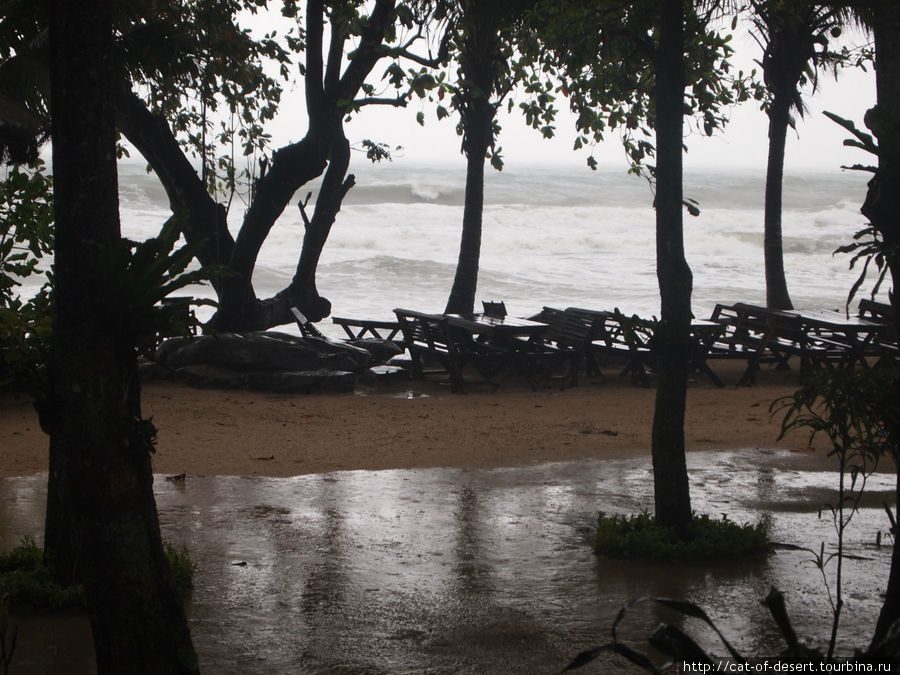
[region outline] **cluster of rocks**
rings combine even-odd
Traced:
[[[164,341],[157,347],[153,361],[143,364],[145,378],[181,378],[193,386],[215,388],[246,388],[259,391],[292,393],[319,390],[351,392],[357,383],[370,384],[408,377],[402,347],[394,342],[378,340],[336,341],[323,338],[294,336],[284,333],[267,331],[250,333],[230,333],[174,338]]]

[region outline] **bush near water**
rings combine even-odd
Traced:
[[[739,524],[728,519],[727,515],[715,520],[704,514],[694,516],[689,535],[686,539],[680,538],[674,529],[660,526],[647,511],[632,516],[599,514],[594,539],[594,550],[598,554],[618,559],[643,559],[653,561],[675,561],[688,562],[694,560],[743,556],[768,550],[768,531],[764,524]]]
[[[0,597],[8,597],[9,603],[13,608],[26,607],[37,609],[58,609],[66,607],[83,607],[85,600],[81,585],[62,586],[53,580],[53,569],[44,564],[43,551],[31,538],[25,537],[20,545],[8,551],[0,552]],[[171,568],[176,592],[183,598],[193,586],[193,579],[197,565],[190,559],[187,549],[183,547],[180,551],[166,542],[165,547]]]

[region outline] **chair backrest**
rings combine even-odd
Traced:
[[[484,301],[482,302],[484,314],[487,316],[499,318],[504,318],[507,316],[507,312],[504,301]]]
[[[401,309],[394,309],[407,347],[412,350],[425,350],[433,352],[452,354],[456,352],[455,345],[450,335],[448,319],[442,316]]]
[[[558,342],[560,336],[564,333],[565,315],[565,310],[544,306],[539,314],[529,318],[533,320],[545,323],[549,326],[545,335],[546,339],[552,342]]]
[[[892,305],[864,298],[859,303],[858,316],[864,319],[877,322],[889,323],[894,321],[894,311]]]
[[[324,338],[324,336],[308,318],[297,308],[297,307],[293,306],[290,309],[300,330],[303,337],[313,337]]]

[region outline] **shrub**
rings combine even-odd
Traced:
[[[33,539],[26,537],[19,546],[5,552],[0,552],[0,597],[7,595],[11,606],[53,609],[84,606],[84,595],[81,585],[62,586],[54,581],[52,569],[44,564],[42,549],[37,546]],[[193,578],[196,571],[196,565],[190,558],[185,546],[179,551],[166,542],[165,549],[172,571],[174,584],[179,597],[184,597],[193,586]]]
[[[661,527],[647,511],[633,516],[599,514],[594,540],[595,552],[609,557],[623,559],[644,559],[656,561],[688,561],[698,559],[741,556],[766,551],[768,546],[768,533],[764,524],[752,525],[748,524],[740,525],[724,516],[719,520],[714,520],[706,515],[694,516],[688,539],[680,539],[674,529]]]

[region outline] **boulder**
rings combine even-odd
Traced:
[[[192,364],[176,369],[176,376],[186,381],[189,385],[200,388],[231,389],[242,388],[246,387],[246,376],[234,370],[206,364]]]
[[[404,348],[400,345],[393,341],[373,339],[357,339],[353,340],[349,340],[345,343],[365,350],[371,354],[372,362],[376,364],[383,364],[387,362],[392,358],[401,354],[404,352]]]
[[[202,364],[243,372],[258,371],[281,371],[298,372],[324,369],[329,370],[357,372],[367,368],[371,357],[369,352],[354,346],[319,338],[302,338],[278,332],[256,332],[246,334],[226,333],[189,338],[176,338],[163,342],[156,351],[156,359],[160,364],[176,370],[188,366]]]
[[[259,391],[289,393],[302,393],[322,389],[339,392],[352,392],[357,377],[353,372],[324,370],[320,369],[313,371],[260,371],[248,373],[246,377],[248,389]]]

